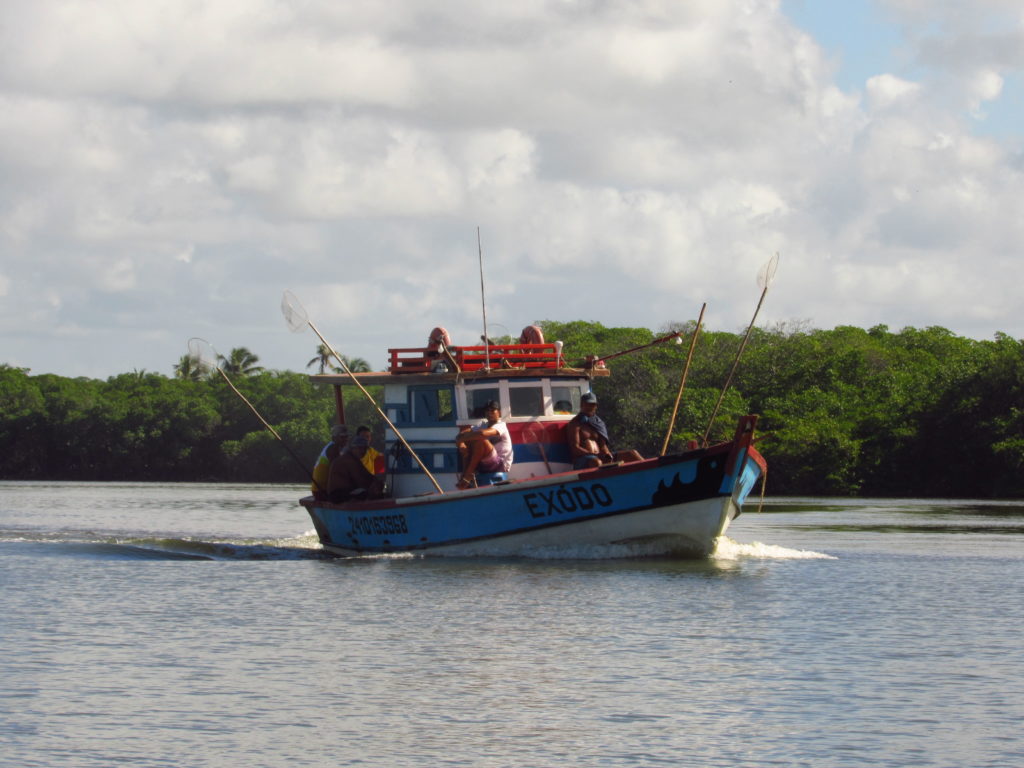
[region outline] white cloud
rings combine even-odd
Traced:
[[[985,116],[983,109],[984,102],[996,100],[1000,95],[1004,84],[1004,79],[996,72],[992,70],[984,70],[976,73],[972,80],[971,86],[968,97],[971,115],[982,120]]]
[[[894,105],[909,102],[920,93],[920,85],[897,77],[890,74],[885,74],[869,78],[866,84],[866,88],[871,108],[875,110],[883,110]]]
[[[464,339],[480,335],[476,227],[482,230],[490,316],[512,331],[545,317],[654,327],[695,315],[705,300],[711,327],[743,328],[757,299],[756,272],[776,249],[783,257],[763,321],[808,318],[817,325],[939,325],[985,337],[999,329],[1024,336],[1011,286],[1022,282],[1022,225],[1016,211],[1024,183],[1019,142],[972,136],[972,121],[1002,104],[1022,61],[1011,44],[1020,22],[999,34],[971,20],[967,2],[942,2],[925,34],[917,24],[926,7],[904,1],[889,8],[909,23],[908,54],[920,63],[912,79],[888,72],[869,79],[862,92],[843,93],[821,48],[766,1],[606,3],[540,1],[496,5],[245,0],[230,2],[40,2],[0,6],[0,251],[7,292],[0,314],[8,354],[39,368],[58,358],[68,373],[108,374],[139,367],[169,372],[187,338],[215,333],[217,346],[248,345],[272,367],[302,367],[316,345],[287,335],[276,308],[283,288],[294,287],[352,353],[381,366],[385,347],[416,344],[438,323]],[[42,359],[14,320],[30,312],[86,341]]]
[[[160,2],[137,4],[74,2],[42,2],[20,9],[11,24],[0,59],[10,78],[53,96],[106,96],[157,102],[172,99],[207,104],[301,103],[313,100],[349,100],[357,103],[387,106],[407,105],[415,92],[416,74],[398,47],[387,44],[367,29],[336,29],[327,35],[312,22],[317,13],[305,18],[286,5],[270,2]]]
[[[465,137],[461,151],[462,159],[459,165],[465,169],[468,189],[491,188],[505,189],[526,181],[534,175],[536,143],[531,137],[516,129],[507,128],[498,130],[479,133]]]

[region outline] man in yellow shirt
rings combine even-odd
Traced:
[[[368,446],[365,454],[362,459],[362,463],[370,473],[376,476],[385,474],[383,455],[370,445],[371,437],[371,431],[369,427],[365,426],[359,426],[356,432],[357,437],[364,437],[367,441]]]

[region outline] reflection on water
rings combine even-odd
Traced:
[[[763,513],[872,512],[887,514],[900,513],[930,515],[959,514],[993,516],[1024,516],[1024,502],[1013,500],[993,500],[989,501],[936,499],[825,499],[794,497],[765,500]]]
[[[1020,546],[1019,536],[1024,535],[1024,503],[1017,501],[938,500],[900,499],[885,500],[875,499],[808,499],[787,498],[766,503],[761,521],[745,516],[741,519],[761,529],[804,531],[825,535],[833,548],[844,547],[849,540],[847,534],[883,534],[889,546],[905,543],[903,537],[953,534],[960,538],[971,538],[958,544],[967,547],[965,553],[980,556],[1000,555],[1007,549]],[[994,538],[1004,539],[1000,544],[993,544]]]

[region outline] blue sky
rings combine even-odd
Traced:
[[[915,41],[931,38],[941,41],[946,35],[940,15],[931,20],[915,16],[901,16],[893,4],[871,0],[843,0],[837,3],[823,0],[782,0],[781,11],[798,26],[809,33],[836,66],[835,83],[845,91],[861,91],[869,78],[888,72],[911,81],[942,74],[929,72],[916,57]],[[1018,70],[1006,73],[1002,93],[998,99],[985,104],[982,116],[965,113],[972,130],[981,135],[1020,139],[1024,122],[1024,82]],[[983,4],[979,6],[976,20],[980,28],[992,34],[998,34],[1020,20],[1020,10],[1007,3],[988,12]]]
[[[838,2],[823,0],[783,0],[782,10],[793,22],[813,36],[814,40],[838,66],[835,83],[844,90],[858,90],[863,88],[868,78],[887,72],[907,76],[907,64],[899,55],[901,36],[899,28],[894,19],[875,3],[868,0],[842,0]]]
[[[780,268],[758,321],[767,326],[939,326],[981,340],[1001,331],[1024,338],[1018,286],[1024,283],[1024,142],[1024,12],[1016,0],[879,0],[836,3],[789,0],[631,0],[532,0],[516,3],[331,0],[177,0],[163,4],[39,0],[0,4],[0,363],[64,375],[104,377],[139,368],[169,374],[194,335],[223,350],[246,345],[270,368],[301,370],[317,349],[314,337],[289,334],[278,309],[284,289],[293,291],[338,350],[383,366],[387,348],[418,346],[438,324],[464,345],[480,336],[476,227],[482,230],[490,322],[514,332],[537,321],[582,319],[654,329],[695,318],[705,301],[709,328],[742,331],[758,298],[757,272],[778,251]]]

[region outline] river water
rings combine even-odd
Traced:
[[[1001,766],[1024,765],[1024,503],[963,501],[776,499],[736,520],[714,558],[696,561],[563,559],[462,560],[406,557],[333,560],[323,557],[293,486],[1,483],[0,495],[0,766],[246,766]]]

